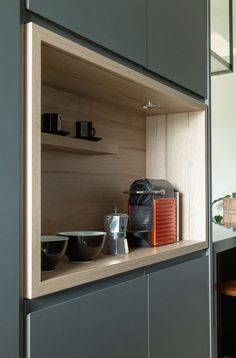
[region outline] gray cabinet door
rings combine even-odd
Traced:
[[[208,257],[202,257],[167,268],[150,274],[149,281],[149,309],[150,315],[149,319],[150,325],[149,329],[150,335],[150,358],[209,358],[209,315],[208,282]]]
[[[145,20],[146,22],[145,12],[146,14],[145,0],[98,0],[28,0],[26,5],[28,9],[83,36],[139,64],[146,65],[146,36],[145,31],[146,27]]]
[[[207,21],[208,17],[207,10],[207,4],[208,0],[180,0],[176,1],[170,0],[147,0],[147,18],[148,32],[147,36],[148,56],[148,67],[149,69],[183,87],[203,97],[207,97],[207,78],[208,74],[207,67],[208,50],[207,41],[208,36]]]
[[[62,303],[31,313],[27,317],[27,331],[28,338],[27,351],[27,358],[93,358],[97,357],[108,358],[147,358],[148,350],[148,339],[147,334],[148,330],[147,311],[147,281],[146,277],[142,277],[114,286]]]
[[[21,273],[20,254],[22,230],[21,225],[21,201],[22,195],[21,191],[22,187],[21,176],[21,143],[22,139],[21,114],[21,98],[22,94],[21,79],[21,39],[22,25],[20,21],[21,15],[20,0],[9,0],[7,1],[0,1],[0,45],[1,49],[0,62],[0,106],[1,110],[0,129],[0,161],[1,165],[0,182],[0,196],[1,200],[0,211],[1,242],[0,261],[0,358],[19,358],[22,344],[21,340],[22,336],[21,313],[22,309],[20,296],[21,288]]]

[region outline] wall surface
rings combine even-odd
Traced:
[[[236,191],[236,105],[235,107],[236,99],[236,73],[231,74],[227,74],[212,77],[212,196],[213,200],[217,198]]]
[[[211,76],[211,97],[212,103],[211,107],[212,111],[212,200],[236,191],[236,121],[236,71],[235,73],[216,76]],[[233,36],[234,40],[234,48],[236,48],[236,26],[234,26],[234,32]],[[236,2],[233,2],[233,17],[235,20],[236,12]],[[217,27],[219,28],[221,22],[223,22],[223,13],[221,19],[219,16]],[[236,56],[234,56],[234,70],[236,63]],[[218,0],[214,4],[220,3]],[[217,211],[221,211],[220,206]]]
[[[61,231],[82,230],[103,230],[103,216],[112,212],[113,206],[118,206],[120,212],[127,212],[128,198],[123,192],[128,189],[133,181],[146,176],[146,124],[145,117],[123,108],[109,105],[100,101],[76,95],[43,85],[42,98],[42,113],[53,112],[61,112],[63,129],[70,131],[70,136],[75,136],[75,122],[79,120],[91,120],[96,130],[96,136],[102,138],[101,143],[118,145],[119,154],[115,155],[90,156],[61,152],[42,150],[42,233],[46,235],[54,235]]]

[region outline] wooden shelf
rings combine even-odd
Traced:
[[[136,248],[127,255],[120,255],[116,256],[102,255],[96,260],[87,262],[73,263],[66,261],[59,263],[54,272],[42,273],[40,286],[38,292],[34,292],[34,297],[40,296],[48,294],[101,279],[133,270],[139,268],[161,262],[207,248],[207,242],[185,240],[176,243],[155,248]]]
[[[113,155],[118,154],[118,146],[115,145],[105,144],[98,142],[93,142],[87,141],[80,139],[62,136],[45,133],[41,133],[41,140],[42,148],[47,150],[60,151],[69,152],[87,155]]]

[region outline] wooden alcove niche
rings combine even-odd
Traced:
[[[206,150],[206,130],[207,126],[206,107],[203,103],[130,69],[84,47],[31,23],[26,25],[26,97],[25,154],[26,158],[25,179],[25,250],[26,254],[25,275],[25,297],[33,298],[137,268],[199,250],[207,247]],[[104,257],[87,264],[71,264],[67,262],[60,264],[53,273],[41,274],[40,255],[40,234],[56,234],[60,231],[71,230],[95,230],[103,228],[103,215],[112,211],[112,205],[118,205],[121,211],[127,211],[127,198],[123,193],[135,179],[143,177],[168,179],[182,194],[182,240],[178,243],[159,248],[139,249],[124,257]],[[45,134],[41,135],[41,113],[56,112],[62,114],[63,129],[71,132],[69,137],[59,137]],[[96,136],[103,138],[99,143],[87,142],[72,138],[75,134],[75,123],[78,119],[92,121],[96,131]],[[160,104],[160,109],[144,110],[142,104],[149,102]]]

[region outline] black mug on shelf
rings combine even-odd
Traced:
[[[94,137],[96,133],[95,128],[92,127],[92,122],[88,121],[77,121],[76,124],[76,137],[81,138],[89,138]]]
[[[61,123],[62,121],[61,116],[62,118],[61,114],[57,113],[45,113],[43,114],[42,115],[42,132],[51,133],[56,133],[60,131],[61,131]]]

